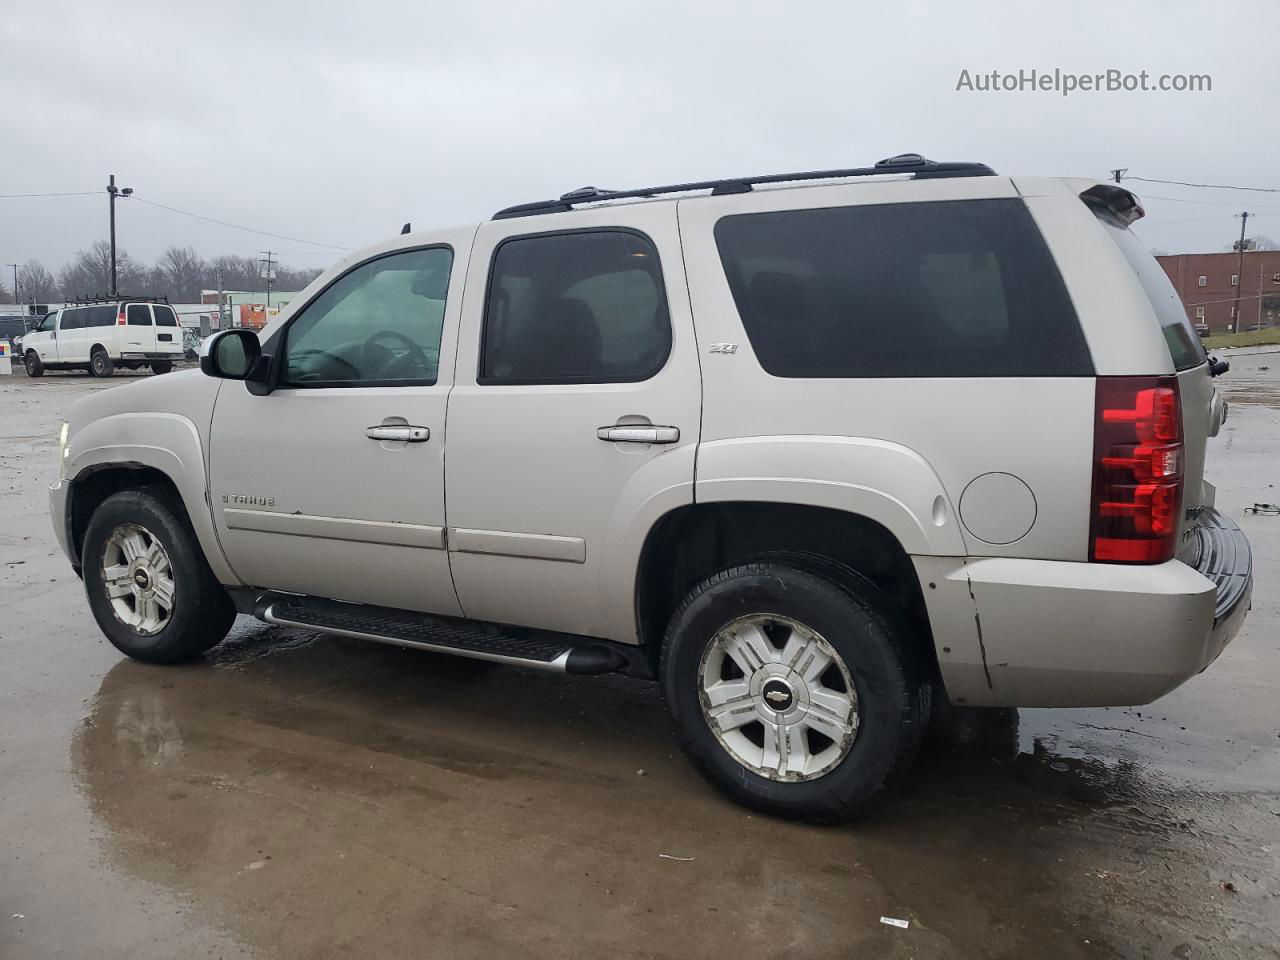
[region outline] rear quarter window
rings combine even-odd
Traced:
[[[857,206],[734,215],[719,220],[714,234],[730,288],[750,343],[764,369],[775,376],[800,378],[1086,376],[1094,373],[1090,355],[1061,276],[1025,205],[1017,198]]]
[[[1207,361],[1206,351],[1187,314],[1186,309],[1167,275],[1145,244],[1126,226],[1105,210],[1094,208],[1095,214],[1130,266],[1140,283],[1158,319],[1175,368],[1179,371],[1193,368]]]

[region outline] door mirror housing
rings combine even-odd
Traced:
[[[200,367],[205,374],[214,377],[233,380],[252,380],[262,357],[261,343],[253,330],[238,328],[219,332],[209,337],[201,344]]]

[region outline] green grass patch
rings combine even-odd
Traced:
[[[1213,349],[1227,347],[1273,345],[1280,344],[1280,326],[1259,330],[1220,335],[1204,338],[1203,342],[1206,348]]]

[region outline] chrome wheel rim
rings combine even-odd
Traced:
[[[176,595],[176,589],[171,562],[162,544],[149,530],[137,524],[123,524],[114,529],[104,545],[102,560],[102,576],[105,593],[115,616],[123,624],[144,637],[159,633],[171,621]]]
[[[723,626],[708,643],[698,669],[699,699],[707,725],[723,749],[741,765],[760,776],[779,782],[810,781],[827,774],[847,756],[856,738],[859,724],[858,696],[848,667],[833,647],[812,628],[789,618],[764,613],[739,618]]]

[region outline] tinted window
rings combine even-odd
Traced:
[[[598,230],[520,238],[503,242],[494,255],[485,314],[485,329],[480,374],[480,383],[579,383],[639,381],[654,375],[663,365],[670,351],[671,332],[657,251],[645,236],[621,230]]]
[[[119,309],[114,304],[106,306],[97,306],[87,309],[87,319],[83,325],[93,327],[105,327],[115,325]]]
[[[307,306],[287,328],[285,382],[297,385],[372,383],[434,383],[437,375],[439,351],[452,257],[450,249],[435,248],[394,254],[362,264],[341,277]]]
[[[876,205],[738,215],[721,219],[714,232],[732,294],[751,344],[762,366],[772,375],[786,377],[978,377],[1092,375],[1093,368],[1084,338],[1056,265],[1022,201],[1014,199]]]
[[[168,327],[174,327],[178,325],[175,313],[171,307],[164,305],[154,305],[152,308],[154,312],[155,322],[157,326]]]
[[[84,320],[87,310],[83,308],[65,310],[58,328],[65,331],[70,330],[79,329],[85,326]]]
[[[148,326],[152,325],[152,319],[150,309],[146,304],[132,304],[127,307],[126,320],[128,325],[139,325]]]
[[[56,321],[57,313],[51,313],[42,319],[36,329],[39,332],[45,332],[54,330]]]
[[[1171,281],[1149,250],[1135,234],[1106,211],[1094,208],[1096,214],[1138,278],[1158,318],[1176,370],[1190,369],[1206,361],[1206,352]]]

